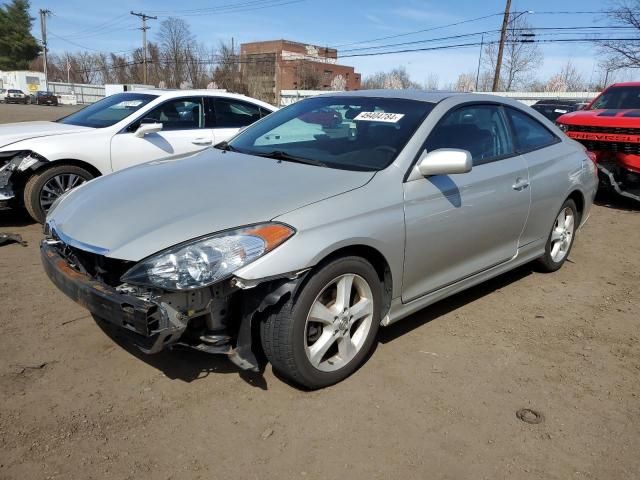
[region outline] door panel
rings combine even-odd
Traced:
[[[140,163],[190,154],[203,150],[213,144],[213,136],[211,130],[204,128],[202,100],[200,97],[188,97],[169,100],[157,107],[129,127],[126,132],[121,132],[113,137],[111,143],[111,164],[114,171]],[[163,128],[160,132],[148,134],[143,137],[136,137],[134,133],[141,121],[163,123]]]
[[[513,186],[518,178],[528,179],[527,167],[523,157],[517,156],[476,167],[467,174],[434,176],[404,183],[406,232],[405,267],[402,300],[406,302],[508,260],[517,253],[518,241],[526,221],[530,202],[529,189],[514,190]]]
[[[406,241],[402,301],[407,302],[511,259],[518,251],[519,240],[526,222],[530,206],[529,174],[525,158],[516,154],[505,114],[500,106],[489,104],[473,104],[456,108],[445,114],[430,134],[425,143],[425,150],[430,151],[442,148],[456,148],[471,152],[474,168],[466,174],[436,175],[404,183]]]

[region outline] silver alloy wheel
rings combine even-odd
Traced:
[[[551,235],[551,247],[550,254],[553,261],[557,263],[563,260],[567,255],[571,245],[573,238],[575,226],[575,216],[573,210],[567,206],[559,214],[554,225]]]
[[[49,209],[56,199],[64,193],[80,185],[86,181],[84,178],[76,174],[68,173],[55,176],[48,180],[44,185],[41,190],[39,198],[41,208],[46,212]]]
[[[371,288],[365,279],[355,274],[346,274],[338,277],[327,284],[314,301],[306,320],[305,329],[305,351],[308,359],[315,368],[321,371],[328,372],[337,370],[350,363],[362,348],[371,328],[373,319],[373,297]]]

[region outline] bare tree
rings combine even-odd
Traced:
[[[439,86],[439,77],[437,73],[430,73],[427,78],[425,82],[425,90],[429,91],[433,91],[438,90]]]
[[[455,90],[461,92],[469,92],[474,90],[475,86],[475,75],[472,73],[463,73],[459,75],[455,85]]]
[[[364,79],[362,83],[362,89],[421,89],[420,85],[411,79],[404,66],[400,66],[388,72],[379,72],[371,75]]]
[[[189,46],[194,43],[194,37],[187,22],[182,19],[174,17],[169,17],[161,22],[159,32],[157,36],[161,49],[163,62],[166,66],[166,80],[169,87],[179,87],[182,81],[185,80],[186,61],[186,57]]]
[[[197,43],[187,48],[185,55],[185,67],[187,80],[193,88],[205,88],[211,79],[211,75],[206,60],[207,53],[204,45]]]
[[[544,87],[544,91],[559,92],[572,92],[585,90],[586,86],[584,79],[570,59],[562,68],[561,71],[551,77],[546,83]]]
[[[229,43],[224,42],[220,42],[216,56],[217,62],[213,76],[214,81],[219,88],[223,88],[229,91],[239,93],[247,93],[247,86],[241,80],[241,75],[239,61],[237,56]]]
[[[298,80],[298,89],[305,90],[316,90],[322,88],[322,77],[320,71],[314,67],[310,62],[303,60],[299,60],[295,68],[296,70],[296,76]]]
[[[500,80],[500,88],[505,91],[523,87],[526,82],[527,74],[539,68],[543,62],[543,55],[541,50],[535,43],[527,42],[527,35],[532,33],[530,25],[524,17],[520,16],[510,20],[506,38]],[[498,44],[491,42],[485,48],[484,62],[488,71],[495,71],[498,49]]]
[[[624,36],[631,35],[637,40],[612,41],[604,42],[602,45],[603,50],[611,69],[634,68],[640,67],[640,0],[620,0],[615,3],[615,7],[609,11],[608,16],[612,26],[621,27],[631,27],[635,29],[633,33],[629,33]]]

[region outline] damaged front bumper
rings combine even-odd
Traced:
[[[16,181],[16,175],[24,177],[25,172],[35,169],[44,164],[46,160],[33,152],[25,151],[11,151],[7,152],[0,152],[0,208],[7,207],[16,197]],[[24,178],[22,178],[22,182],[18,182],[19,185],[24,182]]]
[[[144,292],[127,285],[111,286],[79,268],[73,256],[66,253],[69,247],[57,239],[49,238],[41,242],[41,257],[44,268],[51,281],[70,298],[89,310],[97,319],[119,328],[120,332],[143,352],[150,354],[177,346],[186,347],[213,354],[226,354],[233,363],[245,370],[259,371],[259,366],[253,348],[254,319],[268,308],[277,304],[284,298],[294,294],[305,275],[305,271],[249,285],[234,279],[224,284],[186,293],[180,292]]]
[[[187,325],[176,320],[172,321],[157,303],[119,292],[114,288],[93,279],[89,276],[74,269],[68,262],[56,249],[53,243],[46,240],[41,243],[41,258],[45,271],[50,279],[63,293],[101,319],[126,331],[137,346],[147,353],[155,353],[161,350],[168,344],[175,342],[182,335]]]

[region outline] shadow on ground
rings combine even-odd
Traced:
[[[35,224],[36,223],[28,214],[25,210],[19,209],[8,209],[4,210],[0,210],[0,228],[7,227],[23,227]]]
[[[380,342],[384,344],[392,341],[406,334],[411,331],[424,325],[440,317],[456,310],[512,283],[520,280],[533,273],[532,265],[528,264],[506,273],[440,301],[413,314],[408,317],[380,330],[379,337]]]
[[[640,202],[634,200],[620,195],[613,192],[610,192],[599,190],[595,199],[595,204],[604,207],[633,212],[637,212],[640,211]]]
[[[178,347],[150,355],[146,354],[140,350],[125,336],[116,328],[95,317],[95,322],[104,333],[116,343],[130,354],[142,361],[164,373],[168,378],[183,381],[188,383],[206,378],[211,374],[238,374],[245,382],[254,387],[267,391],[267,384],[263,375],[264,367],[257,373],[243,370],[234,365],[225,355],[216,355],[201,352],[187,348]]]

